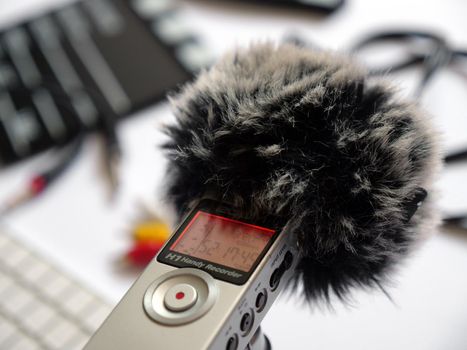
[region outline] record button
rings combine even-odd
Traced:
[[[164,304],[166,308],[172,311],[176,312],[180,312],[185,311],[191,308],[196,302],[198,298],[198,294],[196,290],[192,285],[185,283],[181,283],[173,286],[167,291],[164,297]]]

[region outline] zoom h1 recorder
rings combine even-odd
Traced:
[[[244,350],[259,336],[257,331],[260,323],[283,287],[291,276],[296,264],[296,245],[285,232],[265,222],[251,222],[241,217],[231,207],[209,200],[203,200],[191,212],[123,298],[84,349],[137,349],[186,350],[211,349]],[[263,337],[265,342],[260,348],[268,349],[267,340]]]

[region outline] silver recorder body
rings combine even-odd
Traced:
[[[193,350],[244,349],[248,347],[266,314],[295,270],[297,259],[296,242],[285,232],[276,232],[275,236],[264,250],[247,276],[240,277],[241,281],[227,281],[231,277],[238,278],[234,271],[207,263],[203,267],[198,260],[168,250],[199,208],[213,208],[212,201],[203,202],[191,213],[148,266],[86,345],[85,350],[103,350],[107,349],[174,350],[188,349]],[[173,266],[169,264],[178,264],[181,266]],[[222,274],[227,276],[219,278]],[[184,296],[178,301],[180,295]]]

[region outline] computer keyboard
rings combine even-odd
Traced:
[[[32,251],[21,242],[5,232],[5,228],[0,230],[0,350],[64,349],[68,350],[81,349],[111,311],[111,307],[101,298],[52,264],[43,257]]]
[[[200,68],[209,64],[210,54],[181,18],[179,13],[168,0],[85,0],[75,2],[12,27],[0,30],[0,163],[7,164],[26,158],[50,147],[67,143],[79,133],[99,127],[110,114],[119,118],[131,114],[164,98],[168,91],[176,88],[191,78]],[[104,113],[110,109],[113,113]]]

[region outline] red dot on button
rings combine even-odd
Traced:
[[[185,293],[181,292],[177,292],[175,296],[177,300],[183,299],[185,297]]]

